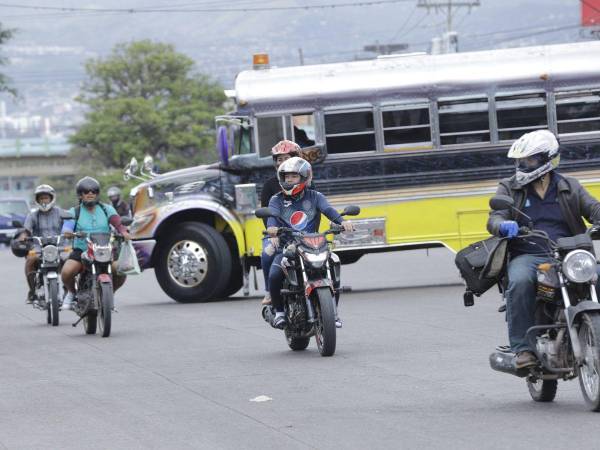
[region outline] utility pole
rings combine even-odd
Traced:
[[[298,48],[299,60],[300,65],[303,66],[304,64],[304,59],[303,50],[302,48]]]
[[[455,0],[437,1],[439,0],[418,0],[417,7],[426,8],[429,13],[432,8],[437,13],[438,11],[445,12],[447,17],[447,28],[446,32],[442,38],[442,52],[445,53],[458,51],[458,36],[453,30],[453,15],[455,11],[461,8],[468,8],[470,13],[471,9],[476,6],[480,6],[480,0],[465,1]]]

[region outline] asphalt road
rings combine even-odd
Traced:
[[[110,339],[84,335],[82,328],[72,328],[73,312],[62,313],[60,328],[47,327],[42,313],[26,306],[22,262],[0,248],[1,289],[0,298],[0,449],[303,449],[391,449],[540,448],[598,448],[596,433],[600,416],[586,411],[577,382],[560,383],[556,402],[544,405],[531,401],[523,380],[489,370],[487,358],[495,345],[507,341],[503,317],[495,311],[500,301],[495,294],[486,295],[472,308],[464,309],[451,255],[442,250],[370,255],[351,266],[343,266],[343,284],[352,286],[353,292],[343,295],[340,313],[345,325],[338,333],[338,350],[332,358],[320,358],[313,341],[306,352],[289,352],[282,333],[262,322],[258,296],[204,304],[178,304],[163,295],[151,271],[130,279],[117,296],[119,308]]]

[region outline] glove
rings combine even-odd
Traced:
[[[499,231],[501,236],[505,237],[512,238],[518,235],[519,229],[517,222],[508,220],[510,221],[504,221],[500,224]]]

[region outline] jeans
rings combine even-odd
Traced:
[[[261,254],[261,267],[263,272],[265,285],[265,290],[269,293],[269,277],[270,269],[277,252],[277,250],[271,243],[269,238],[263,238],[263,250]]]
[[[274,255],[270,269],[268,283],[273,308],[278,312],[283,312],[284,310],[283,301],[281,293],[281,288],[282,288],[285,275],[281,266],[281,262],[284,255],[280,252]]]
[[[527,350],[531,351],[525,336],[528,329],[535,324],[537,269],[538,265],[550,261],[549,257],[534,255],[524,254],[516,257],[509,262],[508,267],[508,287],[506,293],[507,318],[508,326],[509,341],[512,351],[516,353]],[[596,293],[600,288],[600,281],[596,286]],[[600,269],[597,270],[600,275]]]

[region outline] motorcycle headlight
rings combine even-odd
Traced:
[[[96,261],[102,263],[110,262],[112,257],[112,247],[110,246],[95,246],[94,249],[94,256]]]
[[[327,252],[318,253],[316,254],[308,252],[304,252],[303,257],[315,268],[320,268],[325,262],[327,258]]]
[[[569,281],[577,283],[585,283],[591,281],[596,274],[596,261],[594,256],[586,250],[575,250],[569,253],[568,253],[563,262],[562,268],[563,272]]]
[[[42,252],[43,260],[47,262],[53,262],[57,260],[59,256],[59,252],[58,247],[57,247],[53,245],[48,245],[44,247],[43,246]]]

